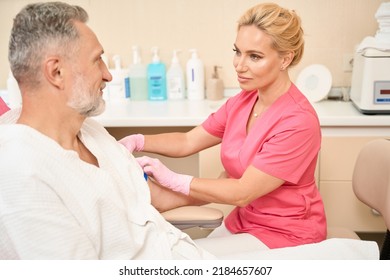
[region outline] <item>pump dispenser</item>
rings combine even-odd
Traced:
[[[178,57],[178,53],[181,51],[176,49],[173,51],[173,55],[171,65],[167,73],[167,91],[168,99],[172,100],[183,99],[184,99],[185,95],[185,84],[184,73],[181,66]]]
[[[147,87],[147,66],[141,62],[141,58],[138,46],[132,46],[133,56],[133,63],[129,67],[130,88],[131,96],[131,100],[147,100],[148,96]]]
[[[114,55],[112,59],[113,59],[114,65],[115,68],[110,70],[112,77],[112,81],[108,83],[110,96],[109,97],[111,101],[115,101],[116,100],[118,101],[123,100],[126,98],[125,91],[125,76],[123,71],[121,67],[121,60],[119,55]]]
[[[166,68],[165,64],[161,62],[158,54],[158,50],[157,46],[152,48],[153,57],[152,62],[148,65],[147,70],[148,92],[148,100],[167,100],[166,85]]]
[[[219,66],[214,66],[214,70],[211,78],[209,79],[207,83],[206,94],[206,98],[210,100],[219,100],[223,98],[224,94],[224,85],[223,80],[219,78],[218,71]]]
[[[204,90],[204,67],[203,63],[199,58],[196,49],[190,49],[191,57],[188,61],[186,66],[187,82],[187,98],[190,100],[200,100],[204,99],[205,95]]]

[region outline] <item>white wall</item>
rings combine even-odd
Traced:
[[[90,16],[89,24],[96,33],[109,57],[117,53],[122,57],[123,65],[127,66],[131,61],[131,45],[137,45],[141,47],[143,62],[150,62],[151,56],[150,49],[153,45],[160,47],[160,54],[163,62],[170,64],[172,50],[178,48],[182,50],[180,57],[183,67],[189,56],[188,49],[197,48],[200,56],[206,67],[206,76],[210,77],[213,65],[222,65],[221,75],[224,80],[226,87],[238,87],[234,70],[232,66],[233,47],[236,29],[236,22],[240,15],[250,7],[263,1],[244,0],[101,0],[68,0],[64,2],[80,5],[86,9]],[[333,86],[350,86],[351,73],[343,71],[343,55],[353,53],[354,46],[360,42],[364,37],[375,35],[378,25],[374,16],[380,4],[387,1],[374,0],[277,0],[275,2],[287,8],[294,9],[301,16],[306,37],[306,49],[302,62],[291,71],[291,76],[294,80],[301,69],[312,63],[320,63],[325,65],[331,70],[333,78]],[[23,5],[34,1],[22,0],[0,0],[0,89],[5,88],[9,68],[7,56],[8,48],[8,40],[13,18]]]

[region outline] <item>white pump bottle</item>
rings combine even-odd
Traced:
[[[203,62],[199,59],[196,48],[189,50],[192,54],[190,59],[188,61],[186,66],[187,82],[187,98],[190,100],[201,100],[205,98],[205,86],[204,67]]]
[[[115,69],[110,69],[110,71],[112,75],[112,81],[108,83],[109,89],[109,97],[110,101],[120,101],[125,100],[126,97],[125,92],[125,81],[124,72],[121,68],[121,60],[119,55],[114,55],[112,59],[113,59]]]
[[[183,99],[185,98],[185,86],[184,71],[183,71],[179,61],[178,56],[177,56],[180,51],[175,49],[173,53],[172,61],[169,69],[167,73],[167,91],[168,99],[172,100]]]

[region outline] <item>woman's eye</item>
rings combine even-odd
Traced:
[[[262,58],[260,56],[255,54],[251,54],[250,57],[252,60],[256,61]]]
[[[233,50],[237,56],[238,55],[240,54],[240,51],[236,49],[233,49]]]

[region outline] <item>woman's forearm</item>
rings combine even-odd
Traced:
[[[187,132],[178,132],[166,133],[151,135],[145,135],[144,146],[143,151],[148,152],[155,153],[170,157],[183,157],[191,155],[196,153],[202,150],[215,145],[221,142],[221,139],[214,136],[205,131],[202,126],[198,126]]]

